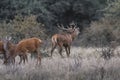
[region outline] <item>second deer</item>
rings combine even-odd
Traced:
[[[24,39],[22,40],[17,44],[13,46],[10,44],[5,44],[9,42],[8,41],[5,43],[3,44],[7,46],[6,47],[10,46],[9,50],[8,48],[4,49],[6,50],[6,54],[8,54],[8,56],[6,62],[10,59],[14,59],[11,61],[15,61],[15,57],[18,55],[20,58],[20,62],[19,63],[20,65],[23,60],[25,64],[25,61],[28,61],[27,54],[30,53],[32,54],[33,52],[37,53],[38,57],[37,55],[38,59],[37,57],[37,63],[40,63],[41,61],[41,57],[39,52],[39,48],[42,43],[42,40],[38,38],[27,38],[29,39]]]
[[[63,26],[59,26],[58,24],[58,28],[62,30],[63,31],[65,31],[63,33],[55,34],[52,36],[51,41],[52,39],[52,44],[51,55],[52,57],[53,52],[58,45],[60,49],[59,51],[59,55],[60,53],[61,57],[63,57],[62,53],[62,49],[64,46],[67,55],[69,58],[70,54],[70,50],[71,44],[75,38],[76,37],[77,37],[80,32],[79,31],[79,27],[78,29],[74,23],[71,25],[69,25],[71,26],[66,28]]]

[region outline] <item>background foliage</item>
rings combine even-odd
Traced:
[[[101,10],[102,11],[104,16],[100,19],[97,21],[91,21],[93,22],[89,25],[91,26],[85,29],[87,30],[84,30],[84,34],[82,35],[82,39],[81,39],[85,45],[85,43],[91,45],[95,44],[93,45],[99,45],[100,47],[101,43],[103,45],[107,45],[111,43],[113,41],[114,41],[118,44],[120,41],[120,35],[119,37],[120,33],[120,10],[119,12],[120,6],[120,2],[119,0],[115,0],[110,2],[109,0],[107,3],[107,7]]]
[[[23,17],[22,15],[19,15],[15,16],[15,19],[10,21],[9,23],[4,22],[0,24],[1,26],[0,30],[1,38],[4,38],[4,36],[13,36],[11,37],[15,40],[14,41],[18,42],[20,40],[24,38],[34,37],[38,37],[45,38],[47,37],[45,33],[46,33],[45,28],[44,30],[44,25],[40,23],[39,24],[36,20],[36,16],[34,16],[32,15]]]
[[[42,38],[46,38],[50,37],[55,33],[57,33],[57,29],[56,24],[62,24],[65,26],[69,24],[70,22],[74,21],[80,29],[81,33],[79,41],[81,45],[82,42],[84,46],[85,45],[98,45],[102,43],[102,44],[106,45],[110,43],[111,41],[115,41],[119,43],[120,37],[119,38],[120,30],[119,26],[120,18],[120,10],[119,12],[120,6],[120,1],[118,0],[2,0],[0,3],[0,32],[1,38],[7,35],[11,35],[13,36],[15,40],[19,40],[23,38],[31,37],[36,36]]]

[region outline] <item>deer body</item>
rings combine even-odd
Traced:
[[[31,53],[32,55],[32,52],[36,52],[38,56],[38,61],[41,61],[41,56],[40,58],[39,50],[38,50],[42,42],[43,41],[37,38],[28,38],[30,39],[26,39],[22,40],[17,44],[15,52],[17,56],[18,54],[20,56],[20,60],[19,65],[22,61],[23,58],[25,64],[25,59],[28,60],[27,57],[27,53]]]
[[[10,43],[5,45],[7,46],[5,47],[8,47],[9,45],[10,49],[6,49],[6,51],[9,56],[8,56],[6,61],[7,63],[8,59],[13,59],[11,60],[15,62],[15,57],[18,55],[20,58],[20,62],[19,63],[20,65],[23,59],[25,64],[25,60],[27,60],[28,62],[27,54],[30,53],[32,54],[32,52],[36,52],[38,56],[39,57],[37,58],[39,63],[41,60],[40,53],[39,55],[39,50],[38,50],[42,42],[43,41],[38,38],[30,38],[28,39],[24,39],[19,42],[19,43],[15,45],[11,45]]]
[[[52,43],[51,56],[52,56],[54,50],[58,45],[59,47],[60,51],[59,49],[59,55],[60,53],[61,57],[63,57],[62,52],[62,48],[64,47],[67,55],[69,58],[70,52],[70,50],[71,44],[76,36],[79,34],[79,29],[74,27],[75,28],[71,28],[65,29],[63,28],[61,29],[66,31],[66,32],[58,34],[53,35],[52,38]]]

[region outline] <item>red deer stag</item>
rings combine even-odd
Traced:
[[[60,50],[59,51],[59,55],[60,53],[61,57],[63,57],[62,52],[62,48],[64,47],[67,55],[69,58],[70,52],[70,47],[72,42],[75,38],[76,37],[78,36],[79,32],[79,28],[76,28],[76,26],[74,23],[69,26],[71,27],[64,28],[63,26],[59,26],[57,27],[63,31],[65,32],[62,33],[53,35],[52,38],[52,44],[51,55],[52,57],[53,52],[57,45],[58,47],[59,45]]]
[[[24,39],[19,42],[14,48],[14,50],[12,47],[13,51],[12,49],[10,53],[10,50],[8,50],[9,54],[8,52],[9,55],[6,61],[10,60],[8,59],[14,59],[11,61],[16,61],[14,60],[17,55],[20,57],[20,61],[19,64],[21,64],[22,60],[23,60],[25,64],[25,60],[28,61],[27,54],[30,53],[32,54],[33,52],[37,53],[37,58],[38,56],[37,60],[37,64],[39,62],[40,64],[41,60],[41,57],[38,48],[39,50],[40,45],[42,44],[42,40],[41,40],[37,38],[31,38],[27,39]],[[9,46],[8,44],[7,46]],[[12,52],[14,53],[11,53]]]

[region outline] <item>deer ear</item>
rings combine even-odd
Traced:
[[[13,37],[9,37],[8,40],[11,40],[12,38]]]
[[[81,28],[77,27],[78,30],[81,30],[79,29]]]
[[[10,36],[6,36],[5,39],[7,40],[11,40],[13,38]]]

